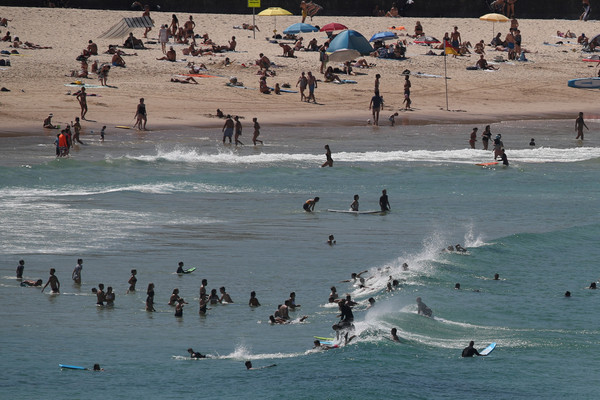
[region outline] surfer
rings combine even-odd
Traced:
[[[56,294],[60,293],[60,283],[58,279],[55,275],[55,269],[51,268],[49,272],[50,276],[47,282],[42,289],[42,293],[46,287],[50,284],[51,289],[51,293],[55,293]]]
[[[257,307],[261,305],[256,297],[256,292],[254,291],[252,291],[250,295],[249,303],[248,303],[250,307]]]
[[[454,289],[459,290],[460,290],[461,286],[460,288],[460,283],[456,283]]]
[[[353,211],[359,211],[359,204],[358,199],[359,201],[359,195],[355,194],[354,197],[354,199],[350,206],[350,210]]]
[[[356,282],[357,279],[360,279],[361,275],[369,271],[367,270],[365,270],[358,273],[352,273],[351,275],[351,279],[345,280],[340,281],[340,283],[351,282]]]
[[[330,303],[336,302],[336,301],[338,298],[337,290],[335,286],[333,286],[330,288],[331,292],[329,296],[328,301]]]
[[[77,264],[72,273],[72,279],[74,283],[80,285],[81,283],[81,272],[83,267],[82,266],[83,260],[78,258],[77,263]]]
[[[16,269],[16,279],[21,279],[23,278],[24,266],[25,263],[24,260],[20,260],[18,265]]]
[[[382,212],[389,211],[391,208],[387,194],[387,190],[385,189],[382,190],[382,195],[379,200],[379,204]]]
[[[313,199],[309,199],[304,203],[303,208],[305,211],[309,212],[313,212],[315,207],[315,204],[319,201],[319,197],[314,197]]]
[[[474,345],[474,341],[470,341],[469,346],[462,350],[462,357],[473,357],[474,355],[481,356],[483,356],[473,347]]]
[[[588,289],[597,289],[597,286],[596,282],[592,282],[589,287]]]
[[[467,251],[466,249],[459,244],[456,244],[455,246],[455,250],[458,252],[466,253]]]
[[[128,289],[128,292],[133,292],[137,289],[135,288],[137,280],[136,276],[137,272],[137,270],[136,269],[132,269],[131,272],[131,276],[128,281],[129,286],[130,285]]]
[[[93,369],[93,371],[104,371],[104,369],[99,366],[101,365],[97,364],[94,364]]]
[[[400,339],[397,335],[397,327],[396,329],[395,327],[391,329],[391,334],[392,338],[391,340],[395,342],[399,342],[401,341]]]
[[[325,167],[327,166],[332,167],[333,165],[333,160],[331,156],[331,151],[329,145],[325,145],[324,147],[326,150],[326,160],[321,166],[321,167]]]
[[[337,348],[340,347],[337,345],[331,345],[333,346],[321,344],[320,340],[316,339],[313,343],[314,345],[313,349],[326,350]]]
[[[418,313],[419,315],[423,315],[428,317],[432,317],[432,311],[426,304],[422,302],[421,297],[417,297],[416,300],[418,307]]]
[[[177,274],[183,274],[187,272],[183,269],[184,264],[183,262],[179,262],[178,265],[178,267],[176,271]]]
[[[203,355],[199,352],[194,352],[192,348],[188,348],[187,350],[190,355],[191,358],[195,359],[206,358],[206,355]]]
[[[582,140],[584,139],[583,128],[585,125],[585,128],[589,130],[589,129],[585,123],[584,120],[583,116],[583,112],[579,112],[579,115],[575,122],[575,129],[577,133],[577,135],[576,139],[582,138],[580,139]]]

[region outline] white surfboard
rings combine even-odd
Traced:
[[[363,214],[377,214],[386,213],[379,210],[373,210],[361,211],[343,210],[327,209],[328,212],[343,213],[356,214],[354,215]]]

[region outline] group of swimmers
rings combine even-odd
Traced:
[[[379,200],[379,204],[381,212],[387,212],[391,210],[389,200],[386,189],[383,189]],[[306,200],[303,206],[304,211],[309,212],[314,212],[315,207],[316,203],[321,199],[317,196]],[[353,197],[353,202],[350,204],[349,211],[359,212],[359,195],[355,194]],[[328,146],[326,146],[328,153],[328,162],[331,157]],[[333,163],[332,159],[330,163]]]

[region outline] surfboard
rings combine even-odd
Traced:
[[[494,342],[492,343],[479,353],[480,355],[485,356],[489,355],[495,348],[496,347],[496,343]]]
[[[343,213],[347,213],[359,215],[357,214],[379,214],[386,213],[379,210],[357,211],[347,210],[343,210],[327,209],[328,212]]]
[[[315,339],[327,341],[333,341],[336,339],[334,338],[320,337],[314,336]]]
[[[123,129],[131,129],[131,127],[127,126],[115,126],[116,128]]]
[[[62,364],[59,364],[59,367],[65,369],[83,370],[86,370],[87,368],[79,366],[75,366]]]
[[[489,166],[498,164],[498,162],[491,162],[487,163],[478,163],[474,165],[481,166]]]
[[[190,268],[184,271],[184,273],[190,273],[196,270],[196,267],[191,267],[193,268]]]
[[[584,78],[572,79],[568,81],[568,85],[569,87],[578,88],[588,88],[595,89],[600,88],[600,77],[593,77],[591,78]]]

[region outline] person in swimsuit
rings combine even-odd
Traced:
[[[391,334],[392,338],[391,340],[395,342],[400,342],[400,338],[397,335],[397,328],[393,328],[391,330]]]
[[[223,136],[223,144],[225,144],[226,140],[227,139],[228,139],[230,144],[232,143],[232,139],[234,128],[234,122],[229,114],[228,116],[227,114],[226,120],[222,128]]]
[[[235,143],[236,147],[238,144],[243,145],[243,143],[239,140],[239,136],[243,135],[242,134],[242,125],[240,121],[238,116],[236,116],[234,117],[235,125],[235,137],[234,135]]]
[[[334,235],[329,235],[328,239],[326,243],[331,246],[335,245],[336,243],[336,239],[335,241]]]
[[[305,93],[306,88],[308,83],[308,81],[306,77],[305,72],[302,72],[297,82],[296,87],[299,87],[300,92],[301,96],[301,101],[303,101],[307,99]]]
[[[256,292],[254,291],[252,291],[250,295],[249,303],[248,303],[250,307],[257,307],[261,305],[256,297]]]
[[[38,281],[29,280],[25,280],[20,283],[20,286],[25,287],[35,287],[42,286],[43,282],[43,280],[41,279],[36,280]]]
[[[332,167],[333,163],[333,160],[331,156],[331,151],[329,145],[325,145],[324,147],[326,150],[326,160],[321,166],[321,167],[325,167],[327,166]]]
[[[131,276],[128,281],[129,286],[130,285],[128,289],[128,292],[134,292],[136,289],[137,278],[136,277],[137,271],[136,269],[132,269],[131,272]]]
[[[376,90],[370,102],[369,109],[372,109],[373,123],[374,126],[378,126],[378,122],[380,111],[383,107],[383,98],[380,96],[379,91]]]
[[[494,142],[494,160],[496,160],[498,156],[501,156],[503,148],[503,143],[501,139],[501,135],[499,134],[495,137]]]
[[[458,30],[458,26],[454,26],[454,30],[453,31],[450,35],[451,42],[451,46],[456,50],[457,50],[457,52],[460,47],[461,40],[461,36]],[[454,54],[454,57],[456,57],[456,54]]]
[[[82,266],[83,260],[78,258],[77,263],[77,264],[72,273],[72,279],[75,283],[76,284],[80,285],[81,283],[81,272],[83,267]]]
[[[153,283],[149,283],[148,285],[147,292],[146,307],[146,311],[153,312],[155,311],[154,306],[153,308],[154,300],[154,294],[155,296],[154,287],[155,287]]]
[[[111,307],[114,306],[115,297],[115,293],[113,292],[113,288],[109,286],[107,289],[105,296],[106,305]]]
[[[404,96],[405,110],[409,110],[411,106],[412,102],[410,98],[410,93],[411,83],[409,79],[409,75],[405,75],[404,92]]]
[[[256,117],[254,117],[253,120],[254,126],[253,139],[253,143],[255,146],[257,142],[261,142],[259,143],[263,144],[263,141],[257,139],[260,134],[260,125],[258,122]]]
[[[60,283],[58,279],[55,275],[55,269],[51,268],[49,272],[50,276],[47,282],[42,289],[42,293],[44,291],[46,287],[50,284],[51,289],[51,293],[55,293],[56,294],[60,293]]]
[[[350,206],[350,210],[353,211],[359,211],[359,204],[358,199],[359,201],[359,195],[355,194],[353,198],[353,201]]]
[[[224,286],[222,288],[221,286],[219,290],[221,294],[221,296],[219,300],[222,304],[224,302],[227,303],[234,303],[232,299],[228,293],[226,293],[226,290]]]
[[[484,150],[488,150],[488,145],[490,137],[491,139],[492,134],[490,130],[490,125],[487,125],[485,128],[483,133],[482,134],[482,140],[483,148]]]
[[[24,260],[20,260],[18,265],[16,269],[16,279],[21,279],[23,278],[24,266],[25,263]]]
[[[208,299],[211,305],[214,305],[221,302],[218,295],[217,294],[217,290],[212,288],[211,293]]]
[[[583,112],[579,112],[578,118],[576,119],[575,124],[575,129],[577,133],[576,139],[580,139],[580,137],[582,141],[584,139],[583,128],[584,127],[589,130],[589,129],[585,123],[584,120],[583,116]]]
[[[314,93],[314,89],[317,88],[317,82],[315,77],[313,76],[311,71],[309,71],[307,80],[308,80],[309,94],[307,101],[308,103],[312,99],[315,104],[317,102],[316,101]]]
[[[387,194],[387,190],[385,189],[383,190],[382,191],[382,196],[380,196],[379,202],[380,208],[382,212],[387,211],[389,211],[391,208]]]
[[[315,207],[315,204],[319,201],[319,197],[316,197],[312,199],[308,199],[305,203],[304,202],[303,209],[308,212],[313,212]]]
[[[175,317],[182,317],[183,315],[183,311],[184,303],[183,299],[180,298],[177,303],[177,304],[175,308]]]
[[[144,102],[144,98],[140,98],[139,103],[137,107],[135,116],[136,120],[134,127],[138,128],[140,130],[146,130],[147,115],[146,106]]]
[[[417,297],[416,300],[418,307],[418,313],[419,315],[423,315],[428,317],[432,317],[432,311],[426,304],[422,302],[421,297]]]
[[[168,305],[173,306],[177,305],[176,304],[181,298],[179,295],[179,290],[180,289],[176,288],[174,289],[173,290],[172,295],[171,295],[169,300]]]
[[[81,109],[81,119],[85,120],[85,116],[88,110],[87,103],[87,94],[85,88],[86,87],[82,87],[80,92],[79,93],[76,97],[80,105]]]
[[[474,149],[475,149],[475,145],[477,134],[478,129],[479,128],[475,127],[470,135],[470,138],[469,143],[471,148]]]
[[[80,139],[80,135],[82,127],[81,126],[79,117],[77,117],[75,118],[75,122],[73,125],[74,133],[73,137],[73,141],[78,143],[80,144],[84,144]]]
[[[462,350],[462,357],[473,357],[474,355],[481,356],[483,356],[473,347],[474,345],[474,341],[470,341],[469,346]]]

